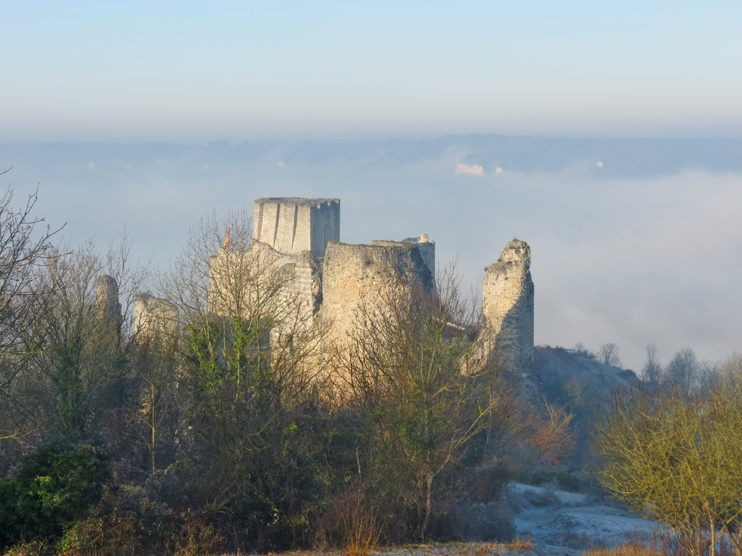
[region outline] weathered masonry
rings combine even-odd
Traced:
[[[298,254],[304,251],[309,251],[316,257],[323,257],[328,242],[340,240],[340,199],[266,198],[254,201],[253,239],[271,246],[278,252],[286,254]]]
[[[368,245],[351,245],[335,242],[328,245],[323,264],[323,299],[321,315],[324,320],[331,324],[329,337],[336,347],[343,348],[356,328],[362,325],[363,313],[383,311],[384,305],[392,299],[408,299],[418,290],[424,294],[435,294],[435,274],[426,264],[418,245],[410,242],[381,241],[377,240]]]
[[[534,336],[534,285],[530,274],[531,253],[529,245],[525,242],[516,239],[508,243],[497,262],[487,268],[483,286],[483,312],[495,345],[502,357],[515,366],[522,366],[533,360]]]
[[[359,325],[359,308],[380,307],[389,296],[412,295],[412,290],[435,295],[435,242],[425,234],[400,241],[376,240],[366,245],[351,245],[340,242],[340,203],[338,199],[265,198],[254,201],[253,242],[248,250],[220,249],[211,259],[209,311],[222,316],[247,315],[258,303],[261,319],[264,312],[284,311],[300,321],[300,327],[287,326],[287,318],[275,319],[279,323],[271,338],[320,326],[328,339],[341,349]],[[464,367],[466,373],[495,356],[514,370],[528,365],[533,358],[534,320],[534,288],[530,271],[531,249],[525,241],[514,240],[508,243],[497,262],[487,267],[483,287],[483,313],[485,325]],[[137,298],[135,320],[137,332],[145,335],[177,328],[178,316],[174,306],[147,296]],[[112,307],[111,294],[115,285],[101,283],[99,294],[105,307]],[[259,303],[261,286],[278,290],[270,303]]]

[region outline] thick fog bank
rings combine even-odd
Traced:
[[[533,276],[536,288],[536,343],[570,347],[580,340],[593,349],[606,342],[618,343],[625,366],[640,369],[646,343],[657,343],[666,361],[678,347],[693,346],[701,358],[718,359],[741,349],[738,340],[742,322],[742,293],[736,286],[742,273],[742,218],[742,140],[580,140],[476,135],[428,140],[397,140],[358,143],[240,144],[221,142],[205,146],[72,144],[64,145],[0,145],[0,167],[15,165],[4,181],[13,185],[19,200],[40,182],[38,210],[53,226],[68,222],[66,234],[74,244],[94,235],[101,245],[116,238],[125,225],[135,242],[135,255],[163,266],[183,245],[188,228],[214,209],[219,215],[265,196],[339,197],[341,201],[341,240],[352,243],[381,239],[400,239],[425,232],[436,240],[439,263],[457,257],[466,283],[480,288],[485,266],[495,261],[506,243],[515,236],[530,243],[533,253]]]

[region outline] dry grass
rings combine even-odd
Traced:
[[[477,546],[474,551],[474,556],[485,556],[491,554],[497,554],[500,545],[496,541],[491,543],[484,543]]]
[[[514,540],[509,543],[501,545],[503,548],[508,551],[514,552],[531,550],[533,547],[533,542],[529,539],[521,539],[517,536]]]
[[[7,552],[3,552],[5,556],[43,556],[48,554],[51,552],[50,547],[48,544],[41,542],[29,542],[25,543],[22,543],[11,548]]]
[[[348,500],[346,510],[343,514],[342,532],[343,544],[342,556],[367,556],[377,548],[382,535],[382,526],[374,510],[366,506],[365,501],[361,495],[354,495]]]
[[[665,556],[669,554],[666,550],[653,546],[647,546],[646,544],[634,542],[628,542],[611,549],[601,549],[589,551],[582,553],[586,556]]]
[[[533,546],[531,540],[517,538],[508,543],[500,543],[496,541],[487,543],[475,544],[469,551],[469,556],[486,556],[496,554],[501,554],[504,552],[524,552],[532,549]]]

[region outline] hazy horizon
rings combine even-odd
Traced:
[[[2,177],[15,189],[17,203],[40,183],[38,211],[53,227],[69,222],[63,234],[76,246],[94,235],[101,249],[116,239],[125,226],[134,241],[134,256],[163,268],[184,244],[188,229],[213,210],[219,215],[246,206],[251,211],[253,199],[270,196],[333,197],[341,198],[341,241],[364,244],[374,239],[401,239],[427,232],[435,241],[439,264],[458,258],[465,285],[481,290],[484,267],[496,261],[507,242],[515,236],[531,244],[536,298],[535,343],[571,347],[582,341],[592,350],[609,341],[619,345],[624,365],[639,372],[647,343],[657,343],[665,362],[681,347],[692,346],[702,359],[719,360],[739,350],[738,332],[742,323],[742,295],[736,287],[742,266],[737,254],[742,242],[742,139],[573,139],[489,134],[355,142],[214,143],[203,145],[143,144],[46,144],[0,145],[0,167],[14,169]]]

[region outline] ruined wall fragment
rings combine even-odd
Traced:
[[[268,319],[273,322],[270,337],[272,346],[281,341],[282,337],[311,334],[315,319],[322,303],[322,262],[308,250],[295,255],[281,253],[261,242],[254,241],[248,250],[220,249],[215,257],[211,258],[208,311],[216,315],[231,318],[239,317],[248,321]]]
[[[117,326],[121,324],[121,306],[119,300],[118,286],[116,281],[111,275],[99,275],[96,280],[96,303],[99,314],[111,324]]]
[[[220,248],[210,260],[210,282],[208,304],[208,311],[217,315],[231,317],[240,316],[248,320],[256,311],[261,317],[266,315],[272,308],[268,306],[268,300],[275,298],[274,291],[280,288],[280,283],[283,279],[280,268],[297,257],[278,252],[269,245],[258,241],[253,241],[249,249],[238,250]]]
[[[512,368],[520,368],[533,359],[534,333],[534,287],[530,272],[531,252],[527,243],[516,239],[508,243],[497,262],[486,269],[483,287],[483,313],[486,323],[484,334],[485,351],[487,356],[492,350],[497,350],[497,356]]]
[[[424,262],[435,278],[436,271],[435,260],[435,241],[423,232],[419,237],[413,237],[402,240],[404,242],[417,244],[419,250]]]
[[[155,297],[146,293],[140,293],[135,296],[135,305],[134,333],[138,338],[165,339],[177,337],[179,322],[179,312],[176,306],[167,300]]]

